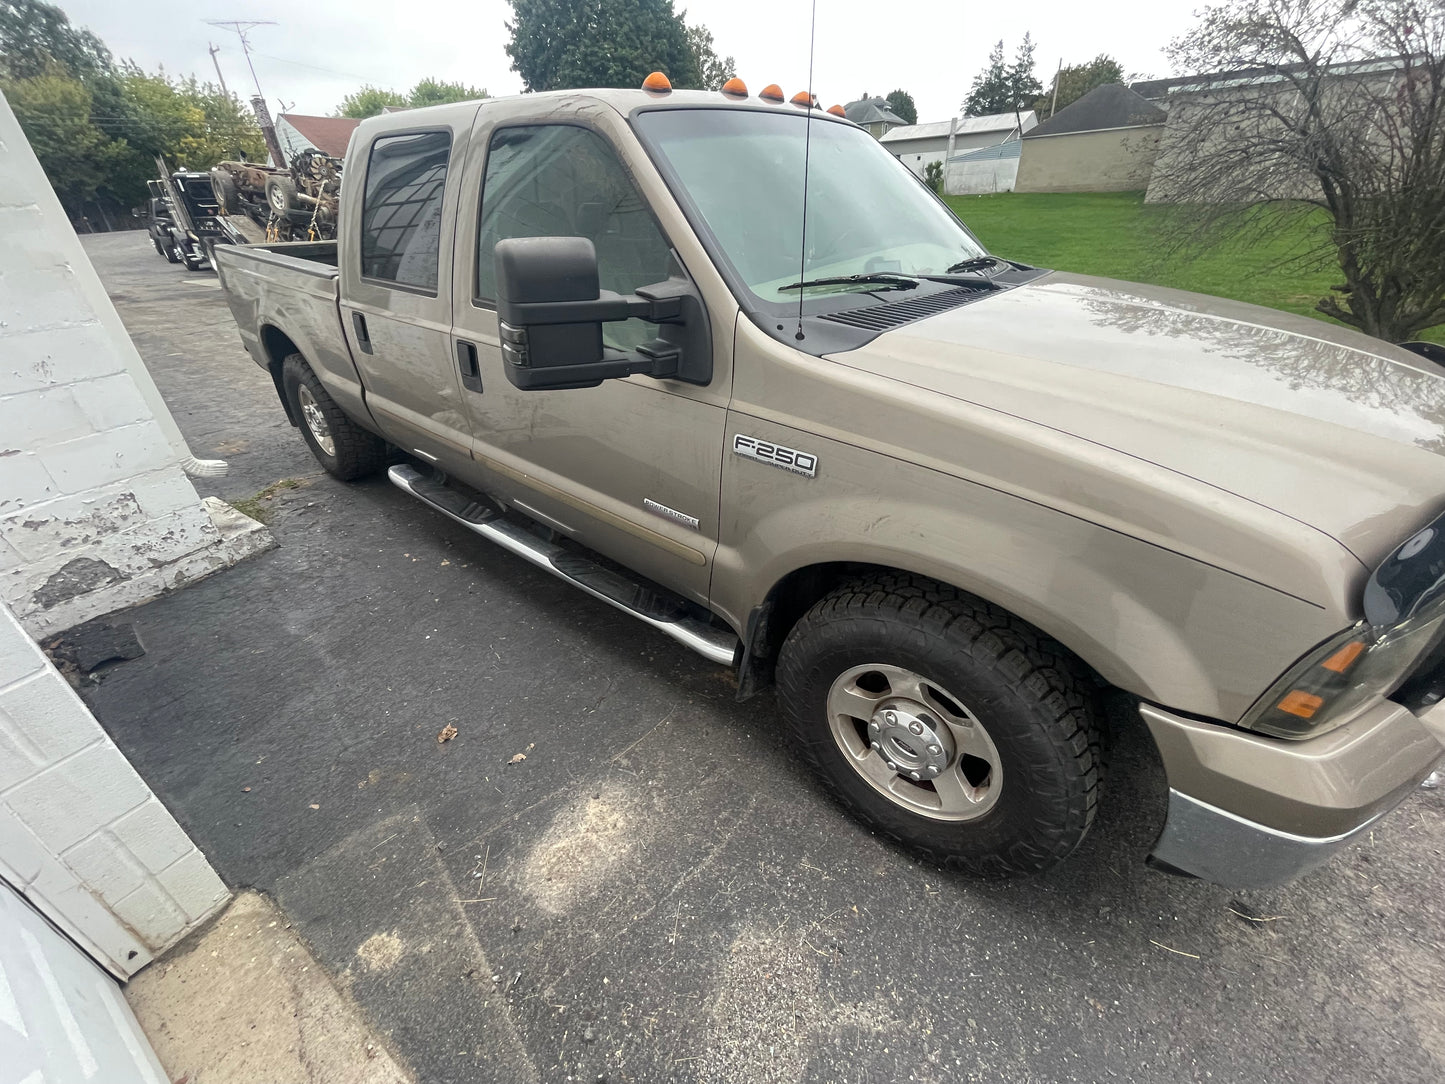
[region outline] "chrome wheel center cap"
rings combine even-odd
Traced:
[[[948,767],[953,751],[952,740],[947,727],[919,705],[895,703],[882,704],[873,714],[868,723],[868,737],[871,748],[881,756],[889,769],[913,780],[934,779]]]

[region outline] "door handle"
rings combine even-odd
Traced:
[[[352,318],[353,326],[360,349],[367,354],[373,353],[366,322],[364,315],[359,312],[352,312]]]
[[[477,354],[475,345],[468,341],[457,339],[456,344],[457,360],[463,386],[470,391],[481,393],[483,389],[480,374]]]

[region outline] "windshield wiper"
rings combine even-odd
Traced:
[[[954,274],[964,272],[980,271],[995,265],[1000,265],[1004,267],[1014,266],[1007,261],[993,255],[984,255],[963,260],[946,268],[945,274]]]
[[[886,289],[915,289],[919,284],[919,280],[894,273],[867,273],[848,276],[825,277],[797,282],[776,288],[781,291],[833,285],[876,284]]]

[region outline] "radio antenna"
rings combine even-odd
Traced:
[[[807,94],[808,98],[805,134],[805,158],[803,180],[802,224],[800,244],[800,283],[806,282],[806,241],[811,122],[814,109],[813,72],[817,0],[812,0],[810,28],[810,45]],[[800,286],[797,330],[794,338],[801,342],[805,337],[803,326],[803,303],[806,290]]]

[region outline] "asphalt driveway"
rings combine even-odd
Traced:
[[[1445,904],[1440,893],[1445,792],[1422,790],[1348,854],[1286,889],[1245,895],[1152,872],[1141,865],[1161,821],[1160,783],[1139,729],[1123,728],[1097,830],[1064,869],[1032,881],[972,883],[914,862],[841,815],[789,758],[768,696],[739,706],[725,671],[467,533],[380,479],[348,486],[322,475],[277,404],[269,378],[245,356],[213,277],[166,265],[141,233],[88,237],[85,244],[196,454],[230,459],[233,473],[200,488],[266,510],[280,548],[129,614],[149,650],[86,694],[102,723],[230,883],[268,893],[425,1084],[495,1081],[777,1082],[828,1081],[1438,1081],[1445,1070]]]

